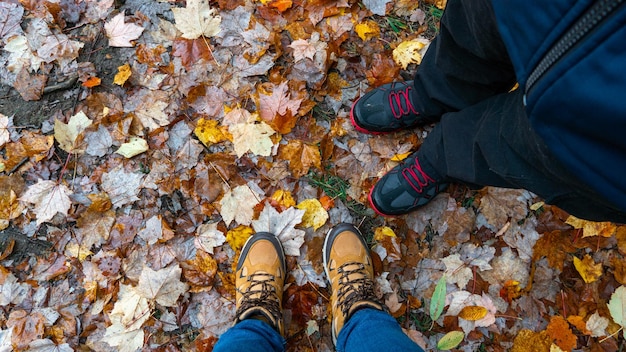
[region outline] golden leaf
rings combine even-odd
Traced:
[[[583,229],[583,237],[597,236],[606,237],[611,237],[615,232],[617,228],[615,224],[610,222],[596,222],[580,219],[573,216],[569,216],[565,222],[577,229]]]
[[[515,338],[513,343],[513,347],[511,348],[511,352],[526,352],[530,351],[537,352],[549,352],[552,342],[550,336],[544,331],[537,333],[526,329],[522,329]]]
[[[306,211],[302,217],[301,225],[305,227],[311,227],[315,230],[319,229],[322,226],[326,223],[329,217],[328,213],[324,208],[319,200],[313,198],[304,200],[297,205],[296,208]]]
[[[280,146],[279,157],[289,161],[289,165],[292,172],[295,177],[300,177],[308,173],[311,167],[321,169],[321,155],[317,146],[307,144],[299,140],[290,140],[287,145]]]
[[[278,190],[274,192],[274,193],[271,197],[271,199],[277,202],[282,208],[286,209],[288,208],[296,205],[296,203],[292,196],[291,192],[283,190]]]
[[[122,86],[128,79],[131,75],[131,70],[130,65],[127,63],[121,66],[118,66],[118,73],[115,75],[113,83]]]
[[[602,274],[602,264],[600,263],[596,264],[592,257],[587,254],[581,261],[578,257],[574,257],[573,261],[576,269],[586,283],[591,283],[596,281]]]
[[[474,321],[479,320],[483,318],[487,315],[488,311],[485,307],[479,306],[466,306],[459,312],[458,316],[463,319],[471,321]]]
[[[374,232],[374,240],[378,241],[382,241],[385,237],[396,237],[396,235],[394,231],[390,227],[384,226],[382,227],[377,227]]]
[[[373,21],[368,20],[358,24],[355,27],[355,31],[362,40],[368,40],[374,37],[377,37],[380,33],[380,29],[377,23]]]
[[[208,147],[212,145],[232,138],[225,127],[218,126],[219,122],[215,120],[205,120],[204,118],[200,118],[197,123],[194,133],[203,144]]]
[[[586,335],[590,335],[591,332],[586,328],[586,323],[583,318],[583,317],[576,315],[572,315],[567,317],[567,321],[577,329],[581,332]]]
[[[416,39],[402,42],[394,49],[392,54],[394,61],[404,69],[406,69],[409,64],[421,64],[422,58],[422,49],[424,49],[428,41],[424,39]]]
[[[240,250],[243,246],[247,240],[254,232],[252,228],[248,226],[241,225],[227,232],[226,236],[226,240],[229,244],[234,250]]]

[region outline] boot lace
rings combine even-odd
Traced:
[[[344,316],[347,317],[350,309],[355,303],[362,301],[369,301],[377,303],[376,297],[374,291],[374,282],[368,277],[364,271],[365,267],[364,263],[354,262],[347,262],[338,268],[337,272],[341,274],[339,281],[339,287],[337,297],[337,301]]]
[[[402,174],[405,179],[413,189],[420,194],[425,190],[423,189],[431,183],[437,182],[425,173],[422,169],[417,159],[416,158],[412,164],[402,170]]]
[[[413,88],[409,86],[403,90],[392,90],[389,94],[388,98],[392,113],[395,118],[399,119],[403,117],[412,113],[417,115],[418,113],[413,106],[410,100],[410,90]]]
[[[281,313],[279,299],[274,285],[272,284],[275,280],[275,276],[267,273],[254,273],[248,277],[248,281],[251,283],[248,287],[245,292],[242,292],[243,297],[241,306],[237,309],[235,317],[238,317],[249,309],[256,307],[262,307],[266,309],[271,313],[274,320],[274,324],[281,319],[282,311]]]

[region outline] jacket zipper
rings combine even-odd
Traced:
[[[603,20],[610,16],[616,8],[624,2],[624,0],[601,0],[593,4],[557,42],[552,47],[530,74],[527,80],[524,97],[524,105],[526,102],[526,97],[534,86],[545,74],[552,67],[570,51],[574,46],[580,42],[595,29],[599,27]]]

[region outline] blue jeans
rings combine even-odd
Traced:
[[[346,323],[338,335],[336,350],[340,352],[375,352],[392,350],[397,351],[407,351],[422,352],[424,351],[405,334],[395,319],[387,313],[376,309],[366,308],[357,311]],[[235,351],[257,352],[284,351],[285,339],[267,323],[253,319],[247,319],[235,325],[222,335],[212,351],[217,352],[230,352]]]

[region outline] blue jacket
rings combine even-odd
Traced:
[[[525,101],[528,115],[533,127],[551,150],[579,179],[598,191],[622,210],[626,212],[626,0],[492,0],[499,28],[515,69],[520,86],[526,92]],[[581,18],[588,19],[579,23]]]

